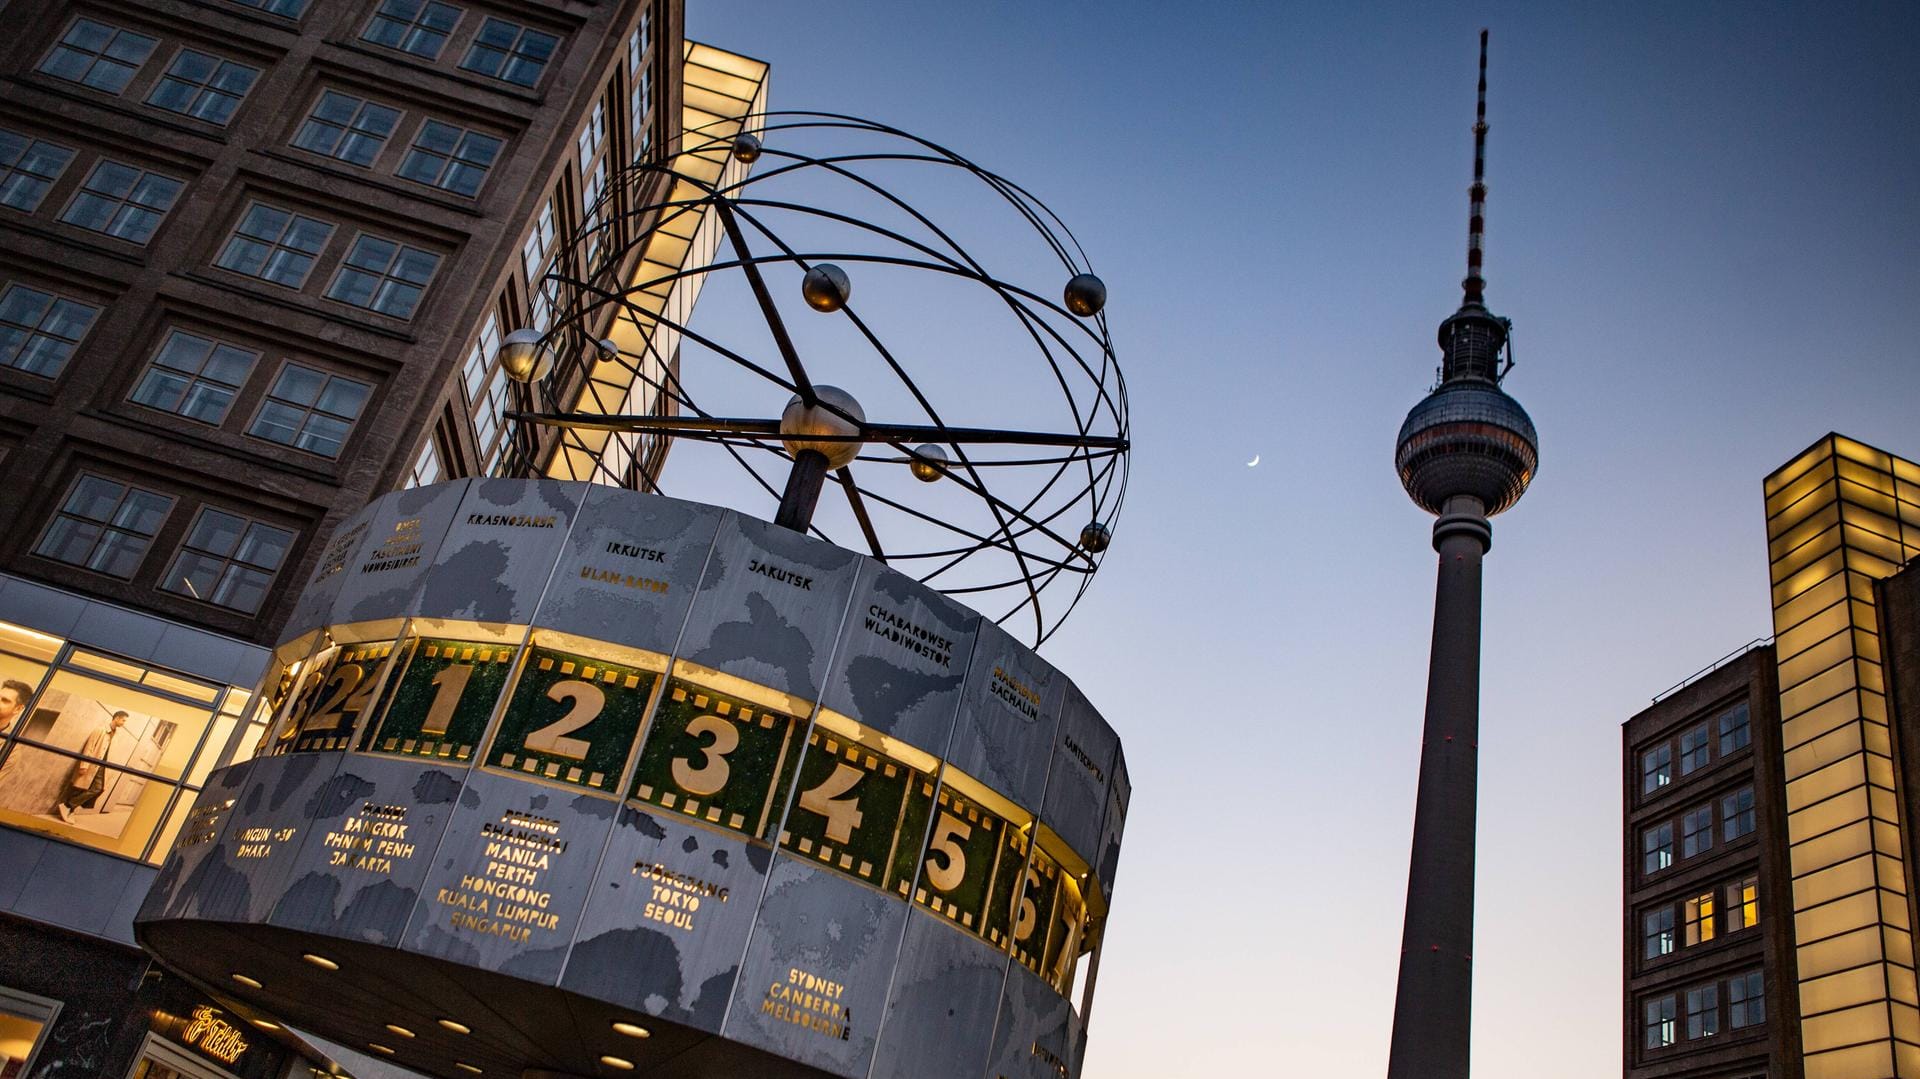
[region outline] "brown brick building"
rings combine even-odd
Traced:
[[[552,317],[541,283],[549,271],[580,277],[586,244],[627,253],[599,270],[624,281],[711,255],[712,245],[625,211],[664,193],[659,182],[622,183],[629,164],[678,153],[689,121],[725,136],[764,102],[765,65],[685,41],[679,0],[10,0],[0,50],[0,534],[0,934],[0,1075],[303,1076],[327,1054],[149,967],[132,942],[131,917],[210,770],[251,753],[259,734],[253,694],[290,599],[285,582],[304,580],[333,524],[375,496],[399,486],[494,470],[507,452],[508,385],[494,354],[505,333]],[[662,449],[600,442],[557,455],[551,442],[519,444],[540,468],[614,480],[639,485],[659,466]],[[560,403],[605,411],[659,407],[602,358],[561,357]],[[629,317],[596,331],[673,364],[672,346]],[[251,1045],[231,1060],[203,1049]]]

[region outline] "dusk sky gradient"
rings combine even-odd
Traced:
[[[1465,6],[811,3],[686,0],[689,37],[771,62],[771,107],[853,112],[924,134],[1020,182],[1062,214],[1111,290],[1107,314],[1133,407],[1133,482],[1100,578],[1043,654],[1074,677],[1123,736],[1135,790],[1091,1025],[1088,1079],[1208,1076],[1377,1076],[1385,1072],[1435,581],[1429,519],[1403,493],[1391,467],[1396,429],[1435,375],[1435,326],[1460,303],[1478,29],[1490,27],[1487,303],[1513,321],[1517,366],[1506,384],[1540,429],[1541,468],[1531,493],[1495,524],[1485,575],[1474,1071],[1486,1079],[1617,1077],[1622,1053],[1620,724],[1667,687],[1770,629],[1760,479],[1831,429],[1912,459],[1920,446],[1920,5],[1669,4],[1562,11],[1528,3]],[[976,371],[985,403],[997,363],[945,334],[919,361]],[[695,325],[739,313],[718,293],[703,300]]]

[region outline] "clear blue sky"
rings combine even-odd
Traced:
[[[1067,218],[1110,288],[1109,318],[1134,405],[1134,482],[1107,563],[1086,602],[1044,652],[1075,677],[1123,735],[1136,787],[1085,1069],[1093,1079],[1238,1075],[1378,1076],[1385,1069],[1434,581],[1428,519],[1403,496],[1390,465],[1396,427],[1433,377],[1435,324],[1460,302],[1477,29],[1491,27],[1488,303],[1514,320],[1518,365],[1507,384],[1540,428],[1543,463],[1532,493],[1496,526],[1486,572],[1475,1073],[1488,1079],[1617,1077],[1620,1067],[1620,723],[1672,683],[1769,629],[1760,479],[1830,429],[1915,457],[1920,438],[1920,5],[1670,4],[1555,11],[1558,5],[795,4],[688,0],[689,35],[772,63],[772,106],[854,112],[918,131],[1022,182]]]

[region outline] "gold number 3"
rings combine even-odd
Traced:
[[[526,749],[574,759],[584,759],[592,745],[586,740],[567,736],[590,724],[604,708],[605,698],[603,690],[595,684],[579,680],[566,680],[554,684],[547,692],[548,698],[557,702],[565,700],[570,704],[567,711],[555,722],[528,734],[524,742]]]
[[[724,757],[739,744],[739,732],[732,723],[713,714],[702,714],[690,722],[686,729],[688,734],[697,737],[712,734],[713,742],[699,748],[702,764],[696,768],[687,758],[674,758],[671,769],[675,783],[691,794],[709,796],[723,789],[730,775],[730,768]]]

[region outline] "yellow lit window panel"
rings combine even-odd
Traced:
[[[1804,1079],[1871,1079],[1894,1076],[1891,1043],[1884,1041],[1876,1043],[1817,1053],[1809,1050],[1804,1061]]]
[[[1874,887],[1877,883],[1874,857],[1864,855],[1858,858],[1803,875],[1797,875],[1792,884],[1792,898],[1795,910],[1806,909],[1828,901]]]
[[[1911,934],[1911,928],[1908,902],[1906,895],[1882,888],[1877,892],[1880,920],[1884,924]]]
[[[1800,1006],[1803,1015],[1813,1015],[1840,1010],[1883,998],[1887,991],[1886,967],[1881,963],[1801,981],[1799,986]]]
[[[1914,970],[1908,968],[1889,966],[1886,974],[1891,998],[1905,1004],[1920,1007],[1920,982],[1917,982]]]
[[[1849,723],[1840,726],[1829,733],[1788,751],[1785,757],[1787,776],[1794,777],[1808,773],[1820,767],[1862,751],[1864,744],[1863,724]]]
[[[1770,562],[1770,580],[1780,582],[1810,567],[1826,565],[1829,557],[1844,549],[1841,527],[1837,525],[1819,533]]]
[[[1897,824],[1900,818],[1897,798],[1893,792],[1881,788],[1873,787],[1868,789],[1869,805],[1875,820]]]
[[[1900,857],[1902,853],[1902,846],[1897,825],[1881,821],[1873,820],[1871,824],[1877,852],[1892,857]]]
[[[1857,698],[1850,694],[1828,700],[1789,718],[1782,725],[1783,745],[1789,752],[1840,729],[1845,725],[1858,723],[1861,718]],[[1789,775],[1798,778],[1843,757],[1836,755],[1811,767],[1790,767]],[[1857,733],[1846,752],[1857,752],[1863,744]]]
[[[1893,788],[1896,784],[1892,761],[1877,754],[1867,754],[1864,756],[1866,776],[1869,782],[1884,787]]]
[[[1763,491],[1769,497],[1777,493],[1787,484],[1803,476],[1811,469],[1831,459],[1833,452],[1830,437],[1822,439],[1795,458],[1781,466],[1763,480]]]
[[[1804,648],[1779,661],[1779,684],[1783,686],[1797,686],[1813,677],[1853,658],[1855,654],[1852,629],[1843,624],[1838,632],[1819,641],[1810,643]]]
[[[1858,709],[1863,720],[1874,725],[1884,727],[1888,721],[1888,716],[1884,694],[1876,691],[1863,691],[1857,695]]]
[[[1845,569],[1844,551],[1837,549],[1824,556],[1818,561],[1795,572],[1776,574],[1769,578],[1777,582],[1772,585],[1771,602],[1776,608],[1828,578],[1841,572]]]
[[[1829,578],[1791,600],[1774,612],[1774,623],[1777,633],[1783,635],[1810,617],[1847,598],[1849,594],[1847,577],[1843,575]]]
[[[1875,861],[1877,865],[1877,879],[1880,886],[1903,892],[1906,891],[1906,881],[1903,864],[1899,859],[1880,854],[1876,856]]]
[[[1895,456],[1890,456],[1890,462],[1891,470],[1902,484],[1920,484],[1920,464]]]
[[[1890,1000],[1889,1006],[1892,1022],[1892,1034],[1897,1039],[1910,1042],[1920,1041],[1920,1013],[1912,1005],[1896,1000]]]
[[[1790,813],[1848,790],[1865,786],[1868,772],[1867,757],[1862,753],[1829,765],[1788,783],[1786,787],[1786,804]]]
[[[1887,1007],[1883,1000],[1840,1011],[1802,1019],[1802,1039],[1804,1050],[1809,1054],[1875,1040],[1883,1040],[1890,1036]]]
[[[1838,488],[1841,498],[1838,504],[1840,519],[1848,528],[1866,530],[1896,541],[1901,535],[1898,500],[1888,491],[1870,490],[1859,485],[1842,481]]]
[[[1804,979],[1877,963],[1882,959],[1880,928],[1876,923],[1835,935],[1827,936],[1815,943],[1798,947],[1796,951],[1799,974]]]
[[[1877,578],[1889,576],[1899,568],[1903,560],[1896,552],[1893,558],[1884,558],[1859,547],[1844,548],[1846,568]]]
[[[1769,537],[1768,548],[1768,563],[1772,564],[1801,548],[1828,530],[1838,525],[1842,519],[1841,502],[1829,502],[1815,512],[1798,520],[1780,519],[1781,529],[1778,534]]]
[[[1796,912],[1794,920],[1795,942],[1803,948],[1816,944],[1825,938],[1881,924],[1878,890],[1862,892],[1809,910]],[[1874,992],[1876,996],[1884,992],[1884,986],[1876,986]],[[1802,1014],[1811,1014],[1812,1010],[1803,1003]]]
[[[1781,691],[1781,709],[1783,716],[1796,717],[1806,710],[1856,688],[1857,683],[1854,664],[1847,662],[1830,668],[1789,688],[1783,683]]]
[[[1853,629],[1854,650],[1857,656],[1863,661],[1877,664],[1882,662],[1881,646],[1878,635],[1861,629]]]
[[[1899,514],[1899,503],[1889,484],[1884,487],[1861,483],[1843,477],[1836,488],[1841,505],[1851,508],[1856,507],[1896,519]]]
[[[1864,719],[1859,726],[1863,747],[1866,751],[1883,756],[1892,757],[1892,751],[1889,732],[1885,724]],[[1866,695],[1859,694],[1856,699],[1866,699]]]
[[[1842,461],[1859,462],[1879,471],[1890,471],[1892,459],[1891,455],[1877,448],[1839,434],[1830,435],[1834,455]]]
[[[1857,685],[1860,690],[1880,694],[1885,693],[1884,674],[1882,667],[1878,663],[1856,662],[1854,666],[1857,677]]]
[[[1867,528],[1850,525],[1841,525],[1842,540],[1852,554],[1867,554],[1886,563],[1890,573],[1909,557],[1908,552],[1897,537],[1891,537]],[[1849,566],[1854,567],[1855,563],[1850,556]]]
[[[1897,1074],[1905,1079],[1915,1076],[1920,1076],[1920,1045],[1915,1045],[1899,1040],[1894,1040],[1895,1059],[1899,1069]]]
[[[1790,863],[1796,876],[1821,869],[1874,850],[1869,822],[1857,819],[1850,823],[1839,821],[1836,828],[1829,802],[1797,814],[1802,820],[1789,819],[1789,834],[1799,834],[1815,825],[1828,825],[1828,829],[1814,829],[1815,837],[1795,845],[1790,852]]]
[[[1890,926],[1882,925],[1882,939],[1883,955],[1890,961],[1910,968],[1913,964],[1912,935],[1905,930]]]
[[[1765,495],[1765,512],[1770,520],[1801,505],[1823,485],[1831,483],[1837,474],[1831,462],[1814,462],[1812,466],[1800,472],[1793,478]]]
[[[1797,623],[1789,624],[1776,617],[1776,654],[1780,657],[1796,657],[1810,647],[1853,628],[1852,611],[1843,597],[1841,602],[1837,602],[1810,614]],[[1814,591],[1831,593],[1844,589],[1844,578],[1834,577]]]

